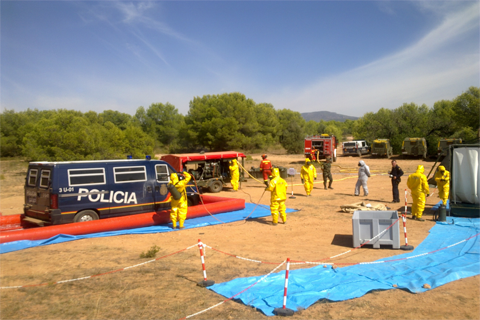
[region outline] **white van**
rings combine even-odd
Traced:
[[[343,155],[357,155],[362,156],[360,155],[368,154],[370,151],[370,147],[366,141],[364,140],[356,140],[352,141],[347,141],[342,144]]]

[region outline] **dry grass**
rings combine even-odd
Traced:
[[[2,319],[172,319],[178,319],[211,306],[225,299],[210,291],[197,285],[203,278],[198,251],[190,250],[163,260],[159,260],[136,268],[77,282],[7,290],[0,291]],[[239,262],[231,258],[222,258],[220,263],[209,265],[208,271],[219,282],[227,281],[240,276],[262,275],[269,271],[272,266]],[[111,267],[86,266],[75,269],[49,272],[41,278],[33,278],[27,275],[13,277],[2,275],[2,286],[31,283],[51,283],[55,281],[111,271]],[[196,318],[201,319],[234,319],[263,317],[257,312],[231,301],[228,307],[222,307]],[[124,259],[119,258],[116,251],[102,250],[101,254],[110,256],[125,266],[141,263],[145,260],[138,258]],[[220,259],[221,254],[209,250],[207,261]]]
[[[16,188],[20,186],[23,188],[28,167],[28,162],[20,160],[0,160],[0,170],[2,178],[1,181],[1,187],[3,190],[7,190],[12,187]]]

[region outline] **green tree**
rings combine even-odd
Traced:
[[[103,119],[103,123],[105,123],[109,121],[122,130],[125,130],[129,124],[133,119],[131,115],[117,111],[111,110],[106,110],[99,114],[99,118]]]
[[[160,103],[155,103],[150,105],[146,112],[143,107],[138,108],[135,117],[140,123],[144,132],[154,136],[159,143],[170,151],[176,148],[178,144],[179,131],[182,127],[184,123],[184,118],[172,104],[168,103],[164,104]]]
[[[203,148],[207,148],[211,151],[217,151],[240,148],[248,150],[258,147],[268,141],[271,141],[276,130],[275,125],[269,126],[261,126],[260,124],[266,124],[269,119],[265,116],[261,115],[263,111],[267,116],[273,114],[271,106],[263,104],[257,107],[253,100],[246,98],[242,93],[228,93],[230,94],[212,95],[208,95],[201,97],[195,97],[190,103],[189,111],[185,118],[185,127],[182,131],[181,137],[183,145],[189,150],[193,150]]]
[[[478,130],[480,126],[480,88],[472,86],[465,92],[460,95],[454,100],[453,105],[454,118],[458,124],[462,124],[462,128],[468,126],[474,130]]]
[[[337,139],[340,144],[343,140],[342,135],[342,129],[333,123],[331,123],[325,128],[324,133],[330,135],[334,135]]]
[[[295,112],[288,109],[277,110],[277,116],[279,120],[281,128],[279,132],[280,136],[280,143],[285,150],[290,154],[297,154],[303,152],[305,135],[304,131],[305,121],[299,112]]]
[[[262,103],[255,105],[255,119],[257,123],[257,133],[254,133],[255,140],[251,141],[253,142],[250,149],[262,149],[272,145],[278,142],[277,135],[280,128],[280,124],[276,114],[276,112],[272,104],[266,103]]]
[[[26,111],[17,113],[13,110],[5,110],[0,116],[0,151],[2,156],[20,156],[22,153],[23,140],[26,134],[31,131],[31,129],[36,122],[44,118],[52,117],[53,111],[43,111],[27,109]]]
[[[310,120],[305,123],[305,125],[304,130],[306,135],[314,135],[318,134],[318,130],[319,123],[313,120]]]
[[[146,134],[140,127],[133,124],[129,124],[125,130],[125,147],[124,149],[126,154],[132,155],[133,158],[143,158],[147,155],[153,156],[154,147],[155,143],[154,138]]]

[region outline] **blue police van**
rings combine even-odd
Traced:
[[[42,225],[55,225],[76,222],[88,221],[111,217],[165,210],[171,209],[170,193],[167,188],[171,173],[176,172],[171,165],[164,161],[151,160],[147,155],[147,159],[107,160],[99,161],[41,162],[33,162],[29,163],[25,186],[25,194],[24,215],[27,220]],[[187,197],[190,205],[197,205],[199,197],[195,185],[191,184],[187,189]]]

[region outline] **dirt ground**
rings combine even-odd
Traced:
[[[287,199],[287,207],[299,210],[288,215],[288,224],[272,226],[270,217],[166,233],[109,237],[81,240],[34,248],[0,255],[0,278],[2,287],[47,284],[42,286],[0,290],[0,319],[181,319],[222,302],[226,298],[197,285],[203,278],[201,263],[197,247],[168,256],[196,244],[200,238],[206,244],[223,252],[259,261],[279,263],[287,258],[294,260],[314,261],[340,254],[352,248],[352,214],[342,212],[339,206],[360,201],[373,204],[380,203],[399,211],[404,211],[403,196],[407,175],[413,172],[418,164],[424,164],[427,175],[435,162],[398,159],[399,165],[406,173],[400,185],[402,203],[392,203],[391,181],[386,174],[391,167],[389,159],[372,159],[368,156],[361,157],[370,167],[372,175],[368,182],[370,196],[354,197],[358,157],[339,157],[333,168],[334,190],[324,190],[320,169],[312,197],[306,197],[298,174],[294,179],[293,192],[297,199]],[[340,302],[320,301],[305,310],[297,310],[292,319],[480,319],[480,277],[476,276],[452,282],[418,295],[402,290],[375,291],[356,299]],[[275,268],[277,264],[257,263],[239,259],[208,249],[206,255],[207,278],[218,283],[241,277],[264,275]],[[261,312],[236,301],[227,301],[221,305],[191,318],[204,319],[267,319]],[[407,220],[408,240],[410,245],[417,246],[427,237],[429,230],[435,225],[430,208],[439,201],[436,191],[427,201],[424,222]],[[9,171],[4,173],[6,178],[2,182],[0,209],[4,215],[21,213],[23,204],[23,185],[7,185]],[[239,192],[232,192],[228,188],[216,195],[244,199],[248,202],[269,205],[269,193],[262,194],[265,186],[248,178]],[[328,262],[349,263],[371,261],[404,253],[387,247],[379,249],[361,248]],[[274,165],[301,170],[303,155],[268,155]],[[154,246],[160,247],[155,261],[138,257]],[[73,279],[106,273],[107,274],[83,280],[59,284],[51,284],[56,281]],[[244,167],[259,166],[260,154],[254,154]],[[291,181],[288,177],[288,194],[292,193]],[[137,266],[130,269],[109,273],[130,266]],[[405,239],[401,231],[401,244]],[[293,269],[306,266],[292,266]]]

